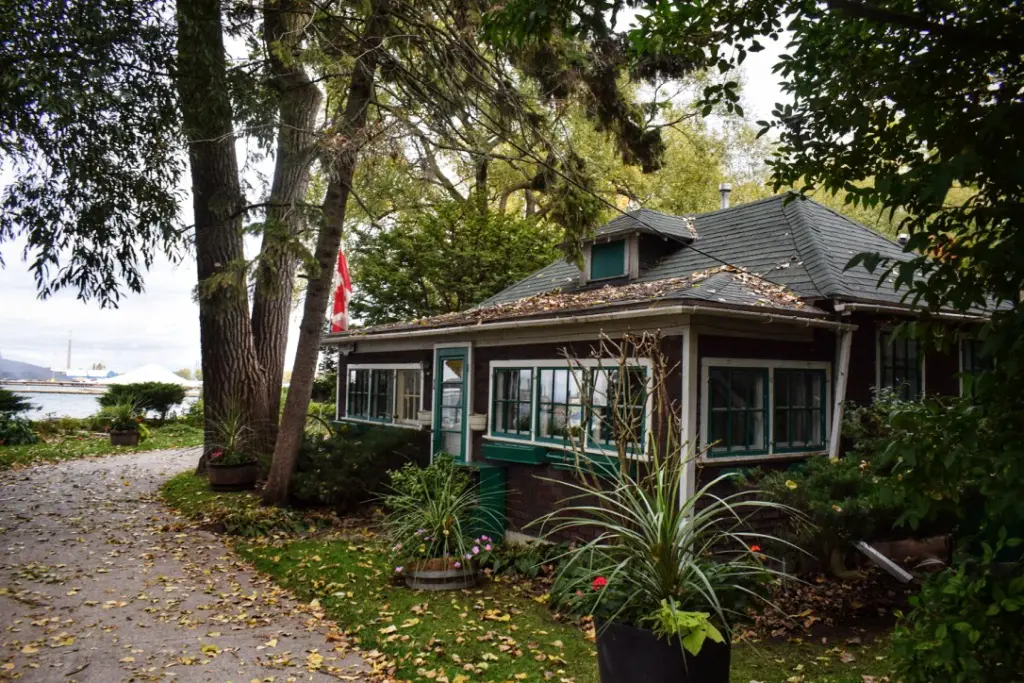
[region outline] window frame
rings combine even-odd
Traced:
[[[419,429],[420,425],[418,417],[410,420],[396,420],[398,395],[397,388],[398,371],[407,370],[418,371],[419,377],[420,396],[417,412],[424,410],[425,372],[422,363],[353,363],[345,366],[345,410],[344,415],[338,415],[338,421],[366,424],[385,425],[404,428]],[[353,416],[349,413],[351,405],[349,374],[352,371],[369,371],[369,393],[367,397],[368,405],[367,416]],[[375,395],[373,377],[373,371],[390,371],[390,417],[386,419],[378,419],[369,417]]]
[[[708,443],[711,444],[712,425],[711,419],[715,411],[710,400],[711,373],[716,370],[756,372],[764,380],[764,390],[760,412],[764,415],[763,438],[764,448],[746,450],[745,452],[727,451],[716,453],[710,447],[706,452],[708,459],[733,458],[743,458],[767,455],[772,452],[772,430],[771,425],[774,408],[773,403],[769,396],[773,389],[772,373],[768,368],[760,367],[714,365],[708,367],[706,400],[708,404]],[[727,432],[731,424],[731,409],[727,407]],[[743,408],[741,412],[759,412],[751,408]]]
[[[786,373],[793,373],[802,372],[820,374],[822,385],[822,392],[820,412],[820,425],[822,437],[820,450],[816,448],[811,452],[824,452],[828,450],[829,444],[827,406],[829,402],[828,389],[829,385],[827,373],[823,369],[777,367],[772,369],[771,387],[772,395],[772,413],[771,417],[772,429],[771,447],[774,453],[780,454],[808,452],[808,446],[799,446],[779,447],[774,435],[775,419],[776,413],[779,409],[775,402],[775,392],[777,386],[775,382],[775,371],[780,370]],[[789,431],[792,438],[792,414],[797,411],[809,412],[813,413],[814,408],[800,408],[786,407]]]
[[[721,357],[703,357],[700,362],[700,387],[698,399],[700,407],[699,428],[699,442],[702,450],[697,461],[704,463],[719,464],[748,463],[775,460],[796,459],[828,452],[833,406],[833,383],[832,364],[828,361],[810,361]],[[752,369],[765,370],[767,374],[766,401],[767,447],[766,451],[739,455],[730,453],[714,454],[709,450],[710,430],[710,370],[714,367],[724,367],[736,369]],[[823,418],[824,422],[823,447],[819,449],[790,448],[776,449],[775,442],[775,370],[815,370],[824,372]]]
[[[976,376],[979,372],[992,371],[991,359],[987,368],[981,367],[975,357],[972,370],[967,368],[965,362],[966,356],[965,356],[968,345],[977,347],[983,343],[976,335],[963,333],[958,336],[957,350],[958,360],[958,378],[959,396],[965,396],[965,377],[968,375]]]
[[[490,367],[490,389],[489,393],[490,401],[489,406],[488,433],[497,436],[522,442],[528,442],[533,441],[536,434],[536,417],[534,413],[534,396],[537,384],[538,368],[530,366],[522,367],[495,367]],[[496,394],[497,376],[499,372],[508,372],[517,375],[527,370],[530,374],[530,386],[528,403],[530,418],[530,428],[527,435],[502,431],[495,431],[494,422],[498,413],[497,406],[499,401],[504,405],[515,404],[517,408],[516,414],[519,415],[518,406],[525,402],[519,399],[512,400],[498,398]]]
[[[618,369],[618,359],[583,359],[571,361],[546,358],[542,359],[495,361],[489,362],[488,404],[489,408],[487,429],[483,438],[489,441],[532,445],[559,450],[568,450],[572,448],[572,443],[564,439],[547,438],[539,436],[539,412],[540,408],[539,393],[541,389],[539,378],[541,370],[567,370],[571,372],[581,369],[586,371],[585,384],[590,384],[590,375],[594,369]],[[495,369],[532,369],[531,412],[531,433],[529,439],[518,438],[495,431],[494,393],[496,386],[494,373]],[[627,366],[644,368],[647,396],[644,408],[643,436],[639,454],[630,449],[629,458],[646,460],[646,452],[652,434],[650,417],[653,407],[651,394],[653,362],[648,358],[627,360]],[[600,446],[590,442],[589,418],[585,400],[580,404],[584,414],[581,426],[583,430],[583,451],[590,454],[617,456],[617,451],[614,447]]]
[[[876,331],[875,348],[875,390],[876,396],[881,389],[894,388],[882,385],[883,367],[883,358],[882,354],[886,336],[890,336],[895,332],[895,327],[889,326],[883,326]],[[924,397],[927,392],[926,382],[927,376],[926,365],[927,361],[923,346],[915,339],[903,340],[910,341],[918,345],[918,353],[920,380],[919,396],[909,396],[907,400],[916,400]]]

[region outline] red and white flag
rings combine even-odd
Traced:
[[[339,277],[339,283],[335,292],[333,311],[331,322],[331,333],[347,331],[349,322],[348,313],[348,303],[352,294],[352,285],[346,258],[343,251],[339,251],[337,266]]]

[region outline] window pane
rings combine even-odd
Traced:
[[[765,406],[767,379],[767,370],[751,368],[711,368],[709,372],[711,442],[719,442],[713,446],[713,452],[721,454],[761,453],[767,451],[765,429],[766,425]]]
[[[532,369],[495,369],[494,374],[493,404],[494,418],[492,432],[519,437],[529,437],[531,433],[531,424],[530,419],[532,403]]]
[[[371,375],[371,419],[389,421],[393,419],[393,392],[394,370],[372,370]]]
[[[396,374],[396,388],[397,392],[396,411],[398,420],[411,421],[416,419],[420,404],[421,380],[419,370],[398,370]]]
[[[775,407],[773,428],[775,448],[781,450],[819,449],[824,447],[822,420],[822,406],[825,389],[825,372],[820,370],[775,369],[774,374],[774,403]]]

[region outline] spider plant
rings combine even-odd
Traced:
[[[219,417],[210,420],[207,427],[212,433],[212,442],[214,446],[210,453],[210,465],[224,466],[248,464],[255,461],[253,451],[257,434],[250,425],[240,402],[232,401]]]
[[[577,445],[573,481],[560,481],[571,493],[554,511],[534,522],[548,536],[580,535],[582,529],[592,539],[568,550],[559,566],[552,595],[563,596],[570,609],[588,612],[602,621],[652,628],[662,636],[686,639],[696,629],[713,636],[717,629],[694,624],[706,624],[726,630],[750,598],[759,596],[759,588],[774,575],[781,576],[761,547],[791,546],[788,542],[751,530],[751,517],[768,510],[796,514],[791,508],[763,498],[759,491],[738,491],[730,482],[737,474],[723,474],[702,485],[691,497],[683,496],[682,481],[687,460],[696,455],[681,442],[678,415],[666,397],[664,378],[671,374],[659,357],[656,346],[646,348],[655,358],[648,388],[657,423],[644,453],[631,456],[620,450],[618,468],[596,467]],[[633,443],[642,443],[641,435],[629,433],[637,424],[625,410],[606,410],[607,419],[618,420],[612,432]]]

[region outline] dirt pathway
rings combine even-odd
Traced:
[[[335,648],[342,642],[332,624],[313,606],[299,604],[240,562],[217,536],[185,527],[154,498],[158,486],[171,475],[192,467],[198,457],[194,451],[160,451],[45,465],[0,475],[0,680],[101,682],[161,680],[235,682],[364,680],[362,660]]]

